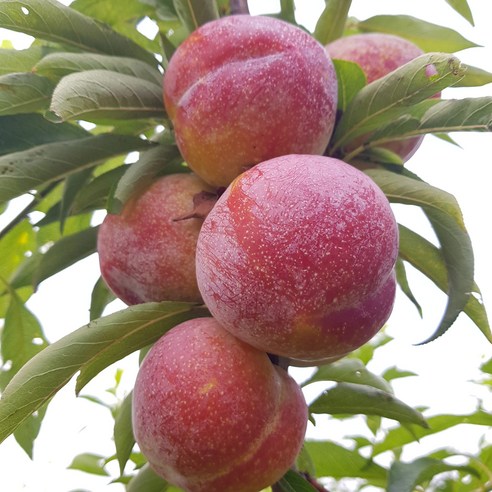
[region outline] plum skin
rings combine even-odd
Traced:
[[[210,187],[196,176],[190,173],[166,175],[152,183],[147,189],[130,199],[124,206],[121,214],[108,214],[99,228],[97,245],[101,273],[105,282],[115,295],[129,305],[146,302],[170,300],[174,301],[201,302],[201,297],[196,283],[195,264],[195,250],[202,219],[194,218],[177,222],[173,220],[188,213],[193,209],[193,196],[202,191],[213,191]]]
[[[178,147],[192,170],[213,186],[226,187],[235,177],[248,168],[270,158],[291,153],[323,154],[334,128],[337,102],[337,80],[333,65],[322,46],[312,36],[291,24],[269,17],[242,15],[232,15],[205,24],[192,33],[179,47],[172,57],[164,76],[163,91],[166,110],[173,123]]]
[[[368,84],[382,77],[423,54],[423,50],[411,42],[398,36],[384,33],[363,33],[339,38],[326,46],[326,50],[331,58],[355,62],[359,65],[365,74]],[[420,146],[423,140],[423,135],[406,139],[396,140],[382,144],[381,146],[399,155],[404,162],[410,159]],[[363,137],[356,141],[362,143]]]
[[[160,476],[190,492],[203,492],[213,490],[224,492],[257,492],[278,480],[294,462],[303,443],[307,422],[307,406],[299,386],[284,370],[272,364],[266,353],[259,351],[228,333],[212,318],[196,318],[176,326],[159,339],[146,356],[139,370],[134,388],[132,414],[135,439],[150,465]]]
[[[317,361],[344,355],[365,343],[384,325],[392,310],[395,292],[394,266],[398,252],[398,231],[396,222],[387,198],[367,175],[340,160],[321,156],[289,155],[263,162],[241,175],[228,187],[204,222],[198,239],[196,256],[198,285],[206,306],[223,327],[241,339],[262,350],[288,358]]]

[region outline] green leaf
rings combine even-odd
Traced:
[[[96,454],[90,453],[83,453],[75,456],[71,463],[68,467],[68,469],[77,470],[94,475],[107,476],[110,474],[104,469],[105,459],[104,457]]]
[[[326,5],[317,22],[315,28],[313,35],[323,46],[334,40],[342,36],[344,31],[347,18],[352,0],[325,0]]]
[[[316,371],[309,379],[302,383],[302,388],[315,382],[324,381],[330,381],[354,383],[370,386],[379,389],[388,393],[392,393],[392,389],[386,380],[368,371],[360,359],[353,358],[345,358],[332,363],[318,367]]]
[[[492,73],[482,69],[474,66],[466,65],[466,69],[465,76],[453,87],[470,87],[481,86],[492,82]]]
[[[127,492],[166,492],[170,490],[170,486],[164,479],[160,477],[151,469],[149,465],[144,465],[139,471],[129,482],[127,488]]]
[[[156,65],[155,57],[136,43],[118,33],[108,26],[76,11],[54,0],[3,0],[0,4],[0,27],[22,32],[38,38],[64,44],[78,49],[82,51],[137,58],[151,65]]]
[[[0,400],[0,442],[10,435],[25,419],[52,398],[80,370],[76,387],[77,393],[95,376],[103,369],[133,352],[153,343],[172,327],[186,320],[207,315],[207,311],[192,304],[163,302],[140,304],[98,319],[76,330],[42,350],[18,371],[5,389]]]
[[[346,110],[348,105],[356,94],[365,86],[367,82],[366,75],[357,63],[344,60],[332,59],[337,74],[338,86],[338,109],[343,112]]]
[[[116,297],[110,290],[105,283],[101,276],[97,281],[93,288],[91,296],[90,313],[90,321],[94,320],[102,316],[104,310],[106,306],[116,298]]]
[[[404,226],[400,225],[399,230],[400,241],[399,254],[402,259],[408,262],[434,282],[439,289],[446,293],[448,292],[448,285],[446,265],[441,251],[429,241]],[[492,334],[484,305],[481,299],[480,289],[475,284],[471,290],[474,295],[470,296],[467,303],[464,308],[465,313],[476,325],[482,332],[488,340],[492,342]]]
[[[11,115],[21,113],[30,113],[45,109],[47,108],[55,85],[48,79],[29,72],[26,73],[14,73],[0,76],[0,115]]]
[[[423,427],[428,426],[420,413],[396,398],[390,393],[365,385],[349,383],[339,383],[334,387],[327,390],[309,406],[310,412],[316,414],[322,413],[333,414],[355,414],[376,415],[396,420],[400,422],[405,422],[417,424]]]
[[[305,442],[305,446],[311,457],[315,468],[317,477],[331,477],[335,479],[341,479],[351,477],[371,480],[371,483],[384,487],[386,484],[386,478],[387,472],[384,468],[362,456],[356,451],[347,449],[339,445],[329,441],[315,441],[309,440]]]
[[[295,4],[294,0],[280,0],[280,18],[292,24],[296,25],[295,10]]]
[[[28,221],[22,221],[5,235],[0,242],[0,281],[10,279],[10,277],[24,261],[27,255],[30,255],[36,248],[36,241],[35,234],[31,225]],[[0,292],[4,292],[4,285],[0,284]]]
[[[425,100],[424,106],[430,104],[426,100],[446,87],[454,84],[463,77],[464,71],[458,59],[451,55],[440,53],[432,53],[420,56],[385,76],[365,86],[352,100],[338,125],[333,138],[332,152],[343,146],[357,137],[384,125],[409,112],[409,107]],[[427,67],[433,66],[432,75],[428,75]]]
[[[90,135],[80,127],[67,123],[55,124],[45,119],[41,114],[33,114],[23,114],[0,117],[0,155],[21,151],[50,142],[70,140]]]
[[[474,22],[472,13],[467,1],[468,0],[445,0],[450,6],[464,18],[474,27]]]
[[[298,473],[293,470],[289,470],[277,483],[277,484],[282,492],[316,492],[316,489],[304,478]]]
[[[126,396],[118,410],[115,420],[114,431],[114,438],[117,457],[120,469],[120,474],[122,475],[127,462],[129,459],[135,443],[132,427],[132,392]]]
[[[398,258],[395,267],[397,281],[402,291],[407,297],[414,305],[419,313],[420,317],[422,317],[422,309],[420,305],[415,297],[412,292],[407,278],[405,265],[401,258]]]
[[[23,50],[9,49],[0,49],[0,75],[8,74],[16,72],[30,72],[36,63],[47,54],[51,52],[50,48],[43,46],[31,46],[32,47]]]
[[[65,221],[71,214],[73,204],[76,197],[80,190],[84,188],[86,184],[89,180],[92,174],[92,168],[87,168],[70,175],[65,179],[62,200],[61,198],[59,214],[60,230],[63,233]]]
[[[442,255],[446,265],[448,280],[448,302],[442,319],[434,334],[423,343],[429,342],[441,335],[452,325],[469,300],[473,286],[474,264],[471,242],[465,228],[460,208],[455,198],[447,192],[431,186],[423,181],[381,169],[373,169],[366,172],[378,185],[386,195],[390,202],[414,205],[421,207],[429,219],[440,242]]]
[[[377,131],[369,137],[365,146],[377,146],[388,141],[403,138],[409,138],[428,133],[442,133],[464,131],[492,131],[492,97],[478,97],[474,98],[454,99],[443,100],[430,107],[420,119],[403,116]]]
[[[360,31],[373,32],[379,32],[397,35],[412,41],[425,52],[437,51],[451,53],[468,48],[477,47],[478,45],[466,39],[459,33],[449,28],[431,23],[411,16],[403,15],[378,15],[360,22],[356,25]]]
[[[44,418],[46,413],[47,405],[45,405],[29,417],[15,430],[14,435],[17,442],[31,459],[33,459],[33,454],[34,442],[38,435]]]
[[[411,371],[407,371],[398,369],[397,367],[390,367],[384,371],[383,376],[387,381],[392,381],[392,380],[401,378],[417,376],[417,374]]]
[[[103,134],[84,138],[40,145],[27,150],[6,155],[0,157],[0,202],[6,201],[65,177],[74,172],[94,165],[99,162],[114,156],[137,150],[142,150],[149,147],[150,143],[139,138],[112,134]]]
[[[56,87],[53,93],[50,110],[59,121],[82,119],[92,121],[117,119],[161,117],[165,116],[161,86],[149,81],[129,75],[114,72],[107,70],[88,70],[88,71],[73,73],[64,77]]]
[[[433,416],[426,419],[428,426],[427,428],[417,427],[411,426],[411,432],[403,427],[397,427],[389,430],[385,436],[384,440],[375,444],[373,450],[373,456],[375,456],[389,450],[400,448],[416,440],[420,440],[427,436],[438,433],[455,426],[463,424],[481,425],[487,427],[492,426],[492,415],[488,412],[478,411],[474,413],[462,415],[449,415],[451,414]]]
[[[33,276],[33,282],[35,289],[43,281],[53,275],[61,271],[80,260],[88,256],[96,251],[97,235],[98,227],[93,227],[81,231],[77,233],[63,237],[49,248],[47,252],[43,255]]]
[[[216,2],[215,0],[173,0],[174,7],[177,14],[183,25],[187,28],[189,32],[192,32],[200,26],[208,22],[219,18],[219,15]]]
[[[132,58],[89,53],[56,52],[48,55],[43,58],[34,66],[33,71],[38,74],[53,79],[58,80],[72,73],[81,72],[91,70],[106,70],[132,76],[142,79],[160,86],[162,83],[162,75],[157,69],[142,61]]]
[[[131,165],[121,179],[120,179],[116,188],[109,208],[112,213],[118,213],[129,198],[144,189],[155,180],[156,176],[178,172],[186,172],[190,170],[182,165],[182,158],[176,145],[172,144],[167,145],[158,145],[140,154],[139,160]]]
[[[436,475],[445,472],[457,470],[464,471],[477,475],[477,473],[471,466],[448,465],[442,461],[428,457],[425,457],[417,459],[411,463],[395,462],[392,465],[389,472],[387,492],[413,492],[416,486],[431,479]]]

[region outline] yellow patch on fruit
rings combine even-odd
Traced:
[[[217,380],[215,379],[214,379],[209,382],[205,384],[199,389],[198,393],[201,395],[205,395],[209,393],[217,384]]]

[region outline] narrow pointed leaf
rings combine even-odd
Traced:
[[[159,175],[177,172],[187,172],[189,169],[181,165],[182,160],[178,148],[173,144],[167,145],[159,145],[142,153],[139,160],[131,165],[119,181],[114,193],[110,208],[111,213],[118,213],[125,202],[133,195],[144,189]]]
[[[98,228],[93,227],[71,235],[63,237],[58,241],[43,255],[33,276],[33,283],[35,288],[44,280],[82,259],[88,256],[96,251],[97,234]]]
[[[170,485],[162,478],[156,474],[148,464],[145,464],[129,482],[127,488],[127,492],[166,492],[170,489]]]
[[[173,0],[174,7],[180,19],[190,33],[200,26],[208,22],[219,18],[216,0]]]
[[[367,81],[365,74],[357,63],[344,60],[333,59],[333,63],[336,71],[338,83],[338,109],[343,112],[345,111],[348,105],[356,94],[366,85]]]
[[[453,87],[473,87],[485,85],[492,82],[492,73],[482,69],[474,66],[466,65],[466,69],[465,76]]]
[[[33,455],[34,449],[34,444],[41,428],[42,423],[46,413],[47,405],[45,405],[27,418],[14,432],[14,437],[16,441],[22,448],[30,458],[31,460],[35,457]]]
[[[326,0],[326,5],[317,22],[315,28],[313,35],[321,44],[325,45],[334,40],[342,36],[351,4],[351,0]]]
[[[289,470],[277,483],[279,489],[283,492],[316,492],[316,490],[307,480],[294,470]]]
[[[22,32],[38,38],[68,45],[83,51],[113,55],[134,57],[152,65],[156,65],[155,57],[136,43],[115,31],[106,24],[101,23],[70,8],[54,0],[3,0],[0,4],[0,27]]]
[[[438,238],[441,246],[441,250],[446,266],[448,278],[448,302],[442,319],[434,334],[422,343],[429,342],[442,335],[451,326],[468,302],[473,288],[474,268],[473,251],[470,239],[465,228],[460,208],[455,198],[445,191],[435,188],[420,180],[380,169],[366,172],[380,187],[391,202],[415,205],[421,207],[429,219]]]
[[[0,76],[0,115],[11,115],[21,113],[31,113],[48,108],[50,99],[54,88],[53,82],[48,79],[29,72],[24,73],[20,72]]]
[[[458,470],[477,475],[479,474],[472,467],[468,466],[450,465],[440,460],[428,457],[422,457],[410,463],[405,463],[397,461],[392,464],[389,472],[387,492],[413,492],[416,486],[422,483],[430,480],[436,475],[445,472]]]
[[[164,302],[137,305],[91,322],[48,346],[19,370],[4,391],[0,400],[0,442],[10,435],[25,419],[52,398],[80,370],[77,386],[77,392],[104,368],[129,354],[154,342],[167,331],[177,324],[194,317],[206,315],[204,310],[191,304],[181,303],[169,303]]]
[[[43,144],[52,142],[70,140],[82,137],[86,137],[90,134],[80,127],[67,123],[55,124],[45,119],[42,115],[34,113],[35,114],[23,114],[0,117],[0,155],[2,155],[24,150]]]
[[[123,475],[124,469],[128,460],[129,460],[135,441],[132,428],[132,393],[129,393],[125,398],[118,410],[118,413],[115,419],[114,432],[114,439],[116,450],[116,454],[120,470],[120,474]]]
[[[315,382],[322,381],[327,381],[346,382],[367,385],[392,394],[391,386],[382,378],[370,372],[360,360],[355,358],[345,358],[338,361],[319,367],[313,375],[301,385],[304,387]]]
[[[348,414],[352,415],[356,414],[375,415],[392,419],[402,422],[413,423],[426,428],[427,425],[422,415],[417,411],[407,405],[389,393],[369,386],[350,383],[339,383],[334,387],[327,390],[309,406],[310,412],[316,414],[322,413],[333,414]]]
[[[90,120],[103,120],[137,118],[161,117],[165,116],[161,87],[155,83],[129,75],[121,74],[107,70],[90,70],[77,73],[73,73],[63,78],[54,90],[50,109],[60,121],[79,119]]]
[[[432,106],[420,119],[403,116],[390,124],[379,130],[369,137],[366,146],[377,146],[394,139],[409,138],[428,133],[440,133],[466,131],[478,132],[483,131],[492,131],[492,97],[479,97],[475,98],[453,99],[443,100]]]
[[[152,144],[139,138],[112,134],[102,134],[84,138],[40,145],[27,150],[5,155],[0,158],[0,203],[65,177],[74,172],[94,165],[99,162],[114,156],[148,148]]]
[[[0,49],[0,75],[18,72],[30,72],[36,63],[51,51],[50,48],[42,46],[33,46],[24,50],[8,49]]]
[[[86,184],[89,180],[92,174],[92,168],[87,168],[70,175],[65,179],[62,198],[60,204],[58,219],[60,224],[60,231],[63,232],[66,219],[71,215],[73,203],[80,190],[84,188]]]
[[[335,150],[359,136],[375,129],[409,112],[409,107],[426,100],[446,87],[454,84],[463,77],[465,72],[459,60],[451,55],[440,53],[433,53],[420,56],[385,76],[365,86],[352,100],[342,117],[333,138],[332,149]],[[428,73],[427,68],[432,65],[432,74]]]
[[[67,75],[72,73],[90,70],[107,70],[140,78],[158,85],[162,84],[162,75],[157,69],[142,61],[132,58],[89,53],[56,52],[46,56],[37,63],[33,69],[35,73],[53,79],[58,80]]]
[[[90,321],[94,320],[102,316],[105,307],[117,297],[110,291],[101,276],[97,281],[93,288],[91,296],[90,313]]]
[[[293,24],[296,24],[295,13],[295,4],[294,0],[280,0],[280,18],[284,20]]]
[[[448,292],[448,286],[446,265],[440,249],[424,238],[402,225],[399,226],[400,243],[399,254],[401,258],[409,263],[425,275],[434,282],[436,286],[446,293]],[[470,296],[463,310],[466,315],[471,319],[489,341],[492,342],[492,334],[484,304],[481,299],[480,289],[475,283],[471,291],[475,294]]]
[[[411,16],[403,15],[377,15],[361,22],[357,24],[358,29],[364,32],[379,32],[397,35],[410,40],[418,46],[425,52],[438,51],[449,53],[453,53],[464,49],[479,46],[476,44],[466,39],[459,33],[449,28],[431,23]]]
[[[328,441],[315,441],[309,440],[305,442],[305,446],[310,456],[315,468],[317,477],[331,477],[335,479],[341,479],[349,477],[359,478],[371,480],[371,483],[383,487],[386,485],[387,470],[374,462],[362,456],[355,450],[350,450],[332,442]]]
[[[90,474],[104,476],[108,476],[108,472],[104,469],[104,465],[105,459],[103,456],[91,453],[84,453],[78,455],[74,457],[72,461],[68,467],[68,469],[77,470]]]
[[[414,295],[411,289],[407,278],[405,265],[401,258],[401,254],[396,263],[395,268],[397,281],[402,291],[407,297],[414,305],[419,313],[421,318],[423,313],[421,307]],[[402,239],[400,235],[400,247],[401,245]],[[445,268],[444,263],[442,268]]]
[[[467,0],[445,0],[450,6],[464,18],[474,27],[474,22],[472,13]]]

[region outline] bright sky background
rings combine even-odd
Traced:
[[[369,368],[378,374],[391,365],[416,372],[420,377],[402,379],[394,382],[396,396],[411,405],[429,406],[434,413],[446,412],[457,413],[472,412],[480,398],[492,409],[492,399],[485,389],[469,382],[479,376],[479,364],[492,357],[492,348],[471,322],[463,315],[443,337],[426,346],[414,346],[433,332],[444,310],[445,298],[430,282],[411,271],[410,279],[424,309],[424,320],[420,319],[415,309],[402,295],[398,295],[394,313],[389,321],[387,332],[396,339],[381,350]],[[113,454],[112,431],[113,422],[107,410],[74,395],[74,385],[70,384],[57,395],[50,406],[35,448],[35,458],[32,463],[11,437],[0,446],[1,488],[7,492],[66,492],[71,491],[120,492],[124,490],[120,484],[108,485],[105,477],[94,477],[65,469],[75,455],[86,452],[108,455]],[[407,166],[425,180],[455,195],[460,203],[476,254],[476,277],[491,317],[492,303],[490,214],[490,191],[492,136],[488,134],[461,134],[452,135],[462,148],[457,148],[429,135]],[[491,9],[489,0],[468,0],[475,17],[476,28],[472,27],[449,7],[444,0],[354,0],[350,15],[363,19],[378,14],[407,14],[456,29],[469,39],[483,46],[457,53],[462,61],[492,71],[492,36],[490,27]],[[91,290],[99,275],[97,257],[93,256],[44,282],[28,304],[40,320],[50,341],[54,341],[88,322],[88,312]],[[409,447],[408,458],[422,454],[432,447],[453,446],[463,451],[474,452],[479,437],[486,434],[492,443],[492,433],[480,428],[463,426],[447,433],[446,443],[431,437]],[[100,396],[110,403],[112,398],[103,396],[104,390],[112,386],[116,367],[125,367],[121,395],[131,389],[136,372],[136,358],[131,357],[101,374],[83,390],[83,394]],[[308,430],[309,437],[341,440],[344,435],[366,432],[360,423],[343,424],[323,421],[322,425]],[[311,30],[324,5],[324,0],[298,1],[297,19]],[[410,207],[398,206],[395,210],[398,220],[426,234],[430,231],[421,215]],[[492,95],[491,84],[482,88],[445,90],[443,98]],[[279,0],[254,1],[249,2],[252,14],[278,10]],[[304,370],[294,370],[294,376],[301,380],[307,375]],[[17,36],[16,47],[25,47],[27,42]],[[308,400],[314,397],[318,387],[306,394]],[[13,35],[0,31],[0,41]],[[114,302],[113,310],[123,306]]]

